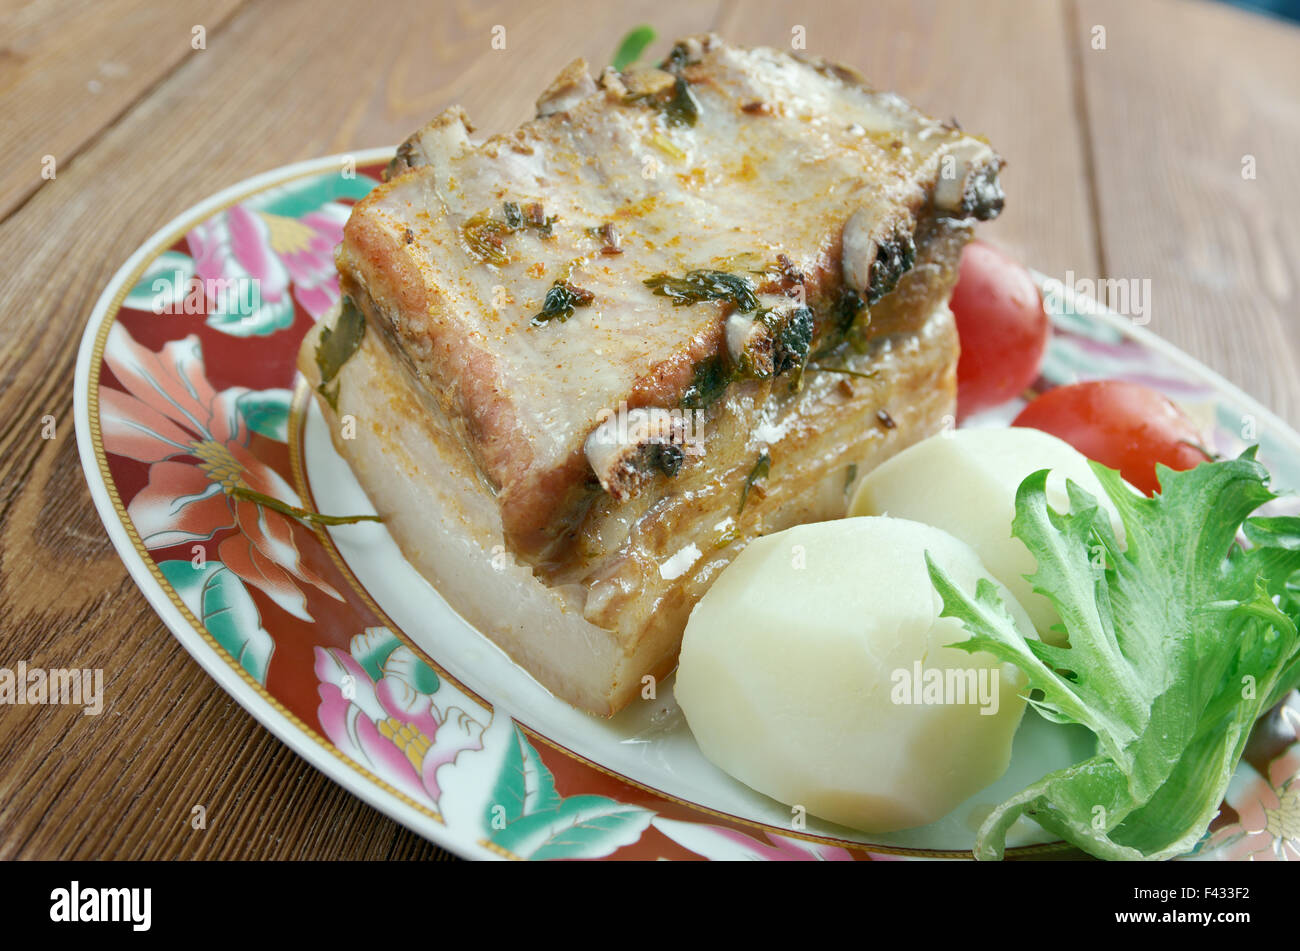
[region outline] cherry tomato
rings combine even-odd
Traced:
[[[1049,337],[1049,320],[1043,308],[1041,296],[1028,270],[994,247],[975,241],[965,247],[960,264],[959,277],[951,302],[962,349],[958,365],[958,415],[964,417],[979,410],[1003,403],[1021,394],[1035,380]]]
[[[1158,462],[1176,470],[1190,469],[1210,458],[1202,447],[1204,440],[1192,422],[1165,396],[1143,385],[1120,381],[1097,381],[1066,385],[1051,390],[1031,401],[1012,425],[1041,429],[1060,438],[1089,458],[1119,471],[1125,480],[1149,496],[1159,489],[1155,466]]]

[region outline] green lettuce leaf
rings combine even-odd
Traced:
[[[1300,683],[1300,517],[1248,518],[1275,495],[1268,488],[1268,473],[1249,450],[1239,458],[1176,472],[1159,466],[1162,493],[1150,499],[1132,493],[1116,472],[1091,464],[1125,528],[1122,546],[1095,498],[1069,482],[1070,513],[1058,513],[1046,503],[1046,469],[1030,476],[1019,487],[1012,531],[1036,557],[1037,571],[1027,579],[1058,608],[1069,644],[1058,648],[1021,635],[990,583],[981,582],[972,598],[931,562],[930,575],[944,602],[944,615],[960,619],[972,636],[954,647],[991,653],[1026,672],[1032,705],[1050,721],[1083,724],[1098,738],[1095,757],[1051,773],[996,808],[979,830],[974,854],[980,858],[1001,858],[1008,829],[1022,815],[1099,858],[1160,860],[1195,849],[1215,815],[1255,720]]]

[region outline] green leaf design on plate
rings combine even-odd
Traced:
[[[516,727],[491,796],[486,806],[488,827],[492,828],[493,812],[498,805],[504,808],[506,823],[512,823],[531,813],[555,809],[562,801],[555,789],[553,776],[521,731]]]
[[[170,560],[159,563],[159,568],[185,604],[196,615],[213,638],[258,682],[265,685],[268,667],[275,648],[274,640],[263,627],[258,610],[242,581],[220,561],[207,561],[201,568],[186,560]]]
[[[400,646],[400,641],[387,627],[369,627],[363,633],[355,636],[350,643],[349,651],[354,660],[360,664],[372,681],[377,682],[382,678],[384,665],[394,650]]]
[[[289,417],[292,394],[289,389],[268,389],[246,393],[237,400],[237,408],[251,430],[279,442],[287,442]]]
[[[157,313],[172,312],[182,307],[191,280],[195,275],[194,263],[189,255],[174,251],[165,251],[148,264],[140,279],[123,300],[123,307]]]
[[[486,828],[494,829],[494,812],[504,808],[506,826],[491,833],[492,841],[517,856],[528,859],[591,858],[604,856],[639,839],[654,817],[652,811],[602,796],[584,795],[562,798],[556,791],[553,776],[520,729],[516,726],[486,809]]]
[[[244,202],[245,206],[254,210],[287,217],[297,218],[316,210],[326,203],[343,199],[361,199],[380,183],[375,179],[359,174],[345,175],[342,166],[338,171],[313,176],[279,186],[251,197]]]
[[[391,652],[383,665],[384,676],[392,677],[408,685],[417,692],[424,695],[432,695],[440,689],[441,682],[436,672],[407,647],[403,646]]]
[[[520,857],[532,860],[571,858],[598,858],[639,840],[655,815],[651,811],[597,795],[580,795],[563,799],[557,808],[527,815],[493,836],[493,843]]]

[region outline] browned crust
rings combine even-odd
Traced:
[[[353,212],[344,228],[344,239],[337,256],[342,291],[370,311],[367,316],[387,324],[393,315],[401,315],[400,336],[405,345],[435,359],[420,360],[420,365],[446,368],[439,378],[421,380],[449,418],[462,421],[467,449],[494,488],[501,489],[519,484],[534,460],[532,447],[520,431],[494,356],[436,317],[449,307],[395,233],[383,227],[381,215],[368,214],[368,203],[379,200],[373,191]],[[418,169],[407,174],[418,175],[425,172]]]
[[[718,319],[703,328],[670,357],[658,363],[634,382],[627,399],[629,408],[676,405],[682,393],[691,382],[698,363],[717,353],[724,345],[724,333],[725,319],[719,307]]]

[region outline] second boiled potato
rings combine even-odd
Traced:
[[[1026,477],[1040,469],[1052,469],[1047,485],[1047,502],[1058,511],[1069,511],[1066,478],[1095,497],[1111,515],[1112,526],[1122,543],[1124,529],[1084,456],[1062,440],[1041,431],[1026,428],[964,429],[936,435],[907,449],[880,465],[862,480],[849,510],[852,516],[886,515],[914,520],[943,529],[970,545],[992,575],[1010,590],[1029,615],[1042,640],[1061,644],[1063,636],[1050,630],[1061,621],[1049,599],[1034,592],[1023,576],[1036,571],[1036,561],[1022,542],[1011,535],[1017,489]]]

